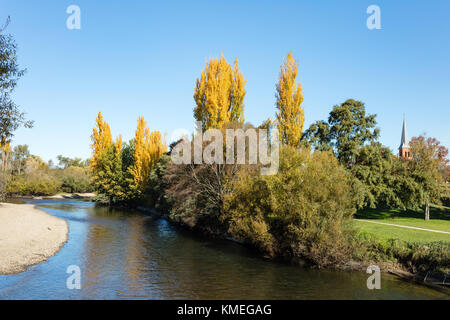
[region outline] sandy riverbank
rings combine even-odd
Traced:
[[[0,203],[0,274],[12,274],[25,271],[28,266],[40,263],[45,261],[50,257],[57,253],[67,240],[68,226],[66,222],[62,219],[54,217],[42,211],[37,209],[32,205],[21,205],[5,203]]]
[[[30,198],[39,200],[42,199],[49,199],[54,200],[65,199],[86,200],[91,200],[97,195],[94,193],[75,193],[73,194],[58,194],[51,196],[22,196],[22,198]],[[21,198],[21,195],[16,197]]]

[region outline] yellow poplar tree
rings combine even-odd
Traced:
[[[278,111],[276,115],[279,134],[281,142],[287,145],[297,147],[299,143],[302,134],[304,122],[304,111],[301,105],[303,98],[301,83],[296,84],[296,78],[298,74],[298,64],[290,52],[289,52],[285,61],[283,62],[279,76],[279,80],[276,86],[276,104]]]
[[[145,176],[149,173],[147,169],[146,164],[148,160],[148,154],[145,147],[145,138],[148,134],[149,130],[146,126],[146,123],[143,117],[140,116],[138,119],[138,123],[137,128],[135,133],[134,148],[134,165],[132,169],[132,173],[135,185],[135,186],[139,186],[143,184],[145,180]]]
[[[123,143],[122,137],[120,134],[116,139],[114,146],[115,146],[115,156],[118,160],[119,159],[122,151]]]
[[[91,158],[91,167],[95,169],[97,165],[99,160],[104,152],[112,145],[112,138],[110,128],[108,124],[104,120],[100,111],[96,120],[96,126],[93,130],[93,133],[91,137],[92,141],[92,145],[91,146],[93,150],[93,154]]]
[[[143,116],[138,117],[138,125],[135,133],[134,148],[134,165],[131,171],[134,182],[134,186],[137,192],[141,193],[145,190],[151,171],[156,163],[167,150],[167,146],[163,140],[161,133],[158,131],[150,132],[150,131]]]
[[[196,120],[201,122],[203,130],[211,128],[222,128],[227,122],[244,122],[244,99],[246,92],[244,87],[246,82],[242,74],[239,70],[237,58],[234,64],[234,70],[226,60],[222,54],[220,59],[211,59],[206,63],[205,68],[201,73],[200,79],[197,79],[194,95],[196,106],[194,110],[194,116]]]

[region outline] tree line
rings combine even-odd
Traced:
[[[65,157],[61,155],[57,156],[58,164],[54,164],[53,161],[45,162],[41,157],[31,154],[28,145],[18,145],[12,148],[8,144],[1,149],[0,165],[5,181],[4,193],[11,196],[45,196],[54,195],[58,193],[84,193],[94,191],[91,182],[91,173],[88,167],[89,163],[89,159],[83,160],[80,158],[75,158]]]

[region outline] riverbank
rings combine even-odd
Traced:
[[[16,198],[30,199],[39,200],[43,200],[41,199],[50,200],[56,200],[69,199],[82,200],[86,200],[86,201],[94,199],[97,195],[94,193],[61,193],[53,195],[45,196],[21,195],[12,195],[9,197],[13,199]]]
[[[437,290],[449,293],[448,270],[448,256],[449,252],[448,247],[444,242],[412,243],[392,239],[389,241],[382,241],[366,235],[359,238],[352,257],[346,262],[326,267],[325,269],[332,270],[366,272],[367,267],[371,265],[376,265],[380,268],[381,272],[393,275],[407,281],[427,286]],[[315,269],[320,267],[300,257],[294,257],[291,255],[276,255],[270,256],[260,251],[258,247],[254,246],[250,242],[235,238],[217,229],[197,225],[192,219],[175,219],[171,218],[170,214],[166,213],[161,216],[169,221],[177,227],[207,238],[226,240],[237,243],[257,252],[263,259],[277,261],[282,261],[302,267]],[[141,208],[136,209],[143,211]]]
[[[0,275],[24,272],[28,266],[40,263],[45,261],[50,257],[56,254],[67,240],[68,230],[68,226],[66,221],[62,219],[54,217],[42,211],[37,209],[32,205],[0,203]]]

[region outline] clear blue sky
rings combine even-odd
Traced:
[[[193,88],[206,60],[223,52],[230,63],[236,56],[247,83],[245,118],[256,125],[275,113],[275,87],[281,62],[289,50],[299,61],[300,80],[303,84],[306,125],[316,120],[325,119],[333,106],[350,98],[364,100],[368,113],[376,113],[381,133],[381,142],[395,151],[400,143],[402,117],[405,112],[410,136],[426,133],[437,138],[450,148],[450,18],[450,1],[367,1],[361,0],[345,1],[256,1],[252,0],[166,1],[58,0],[46,1],[2,0],[0,4],[1,25],[9,14],[12,20],[8,30],[15,38],[19,46],[19,64],[29,70],[20,81],[14,96],[15,100],[35,123],[35,128],[18,130],[13,144],[28,144],[32,152],[47,160],[59,154],[86,158],[90,156],[90,136],[97,112],[101,110],[111,126],[113,135],[122,134],[126,141],[133,136],[138,115],[144,115],[151,128],[171,134],[177,128],[192,129]],[[67,30],[66,25],[66,7],[76,3],[81,9],[81,30]],[[381,7],[381,30],[370,30],[366,27],[367,7],[373,3]]]

